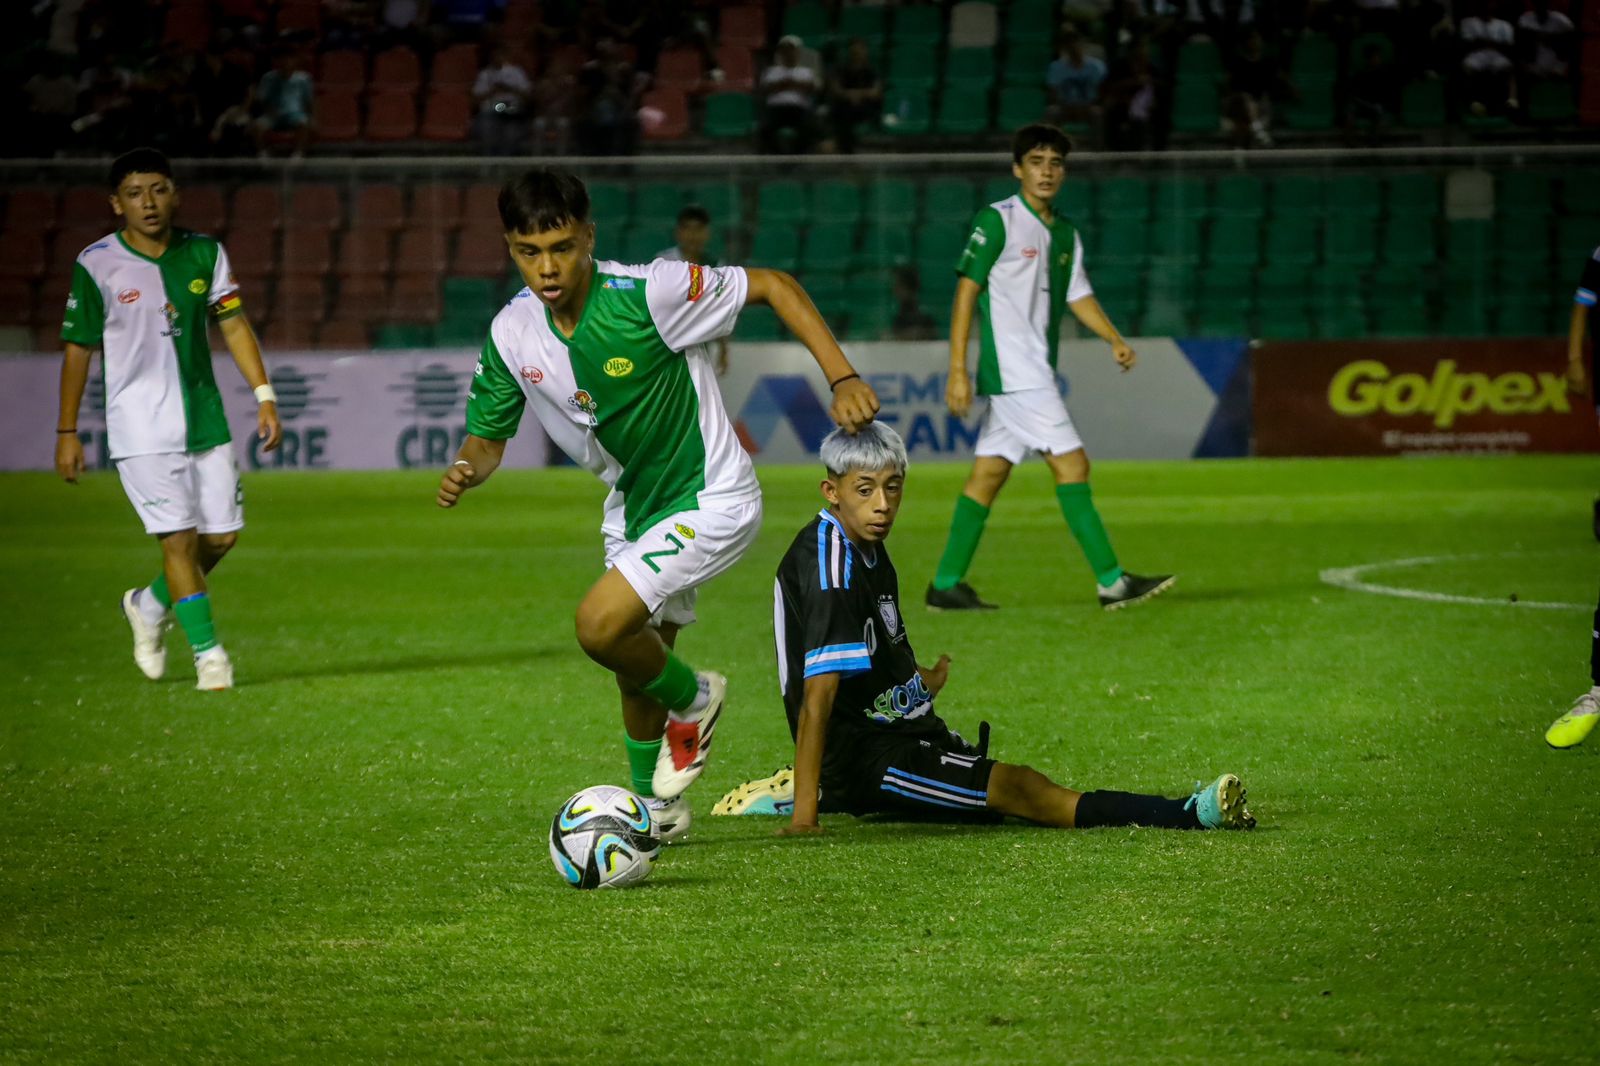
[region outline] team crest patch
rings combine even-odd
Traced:
[[[700,299],[704,292],[704,270],[699,264],[689,264],[690,279],[685,302],[695,303]]]
[[[569,405],[586,415],[591,426],[597,425],[597,413],[598,407],[597,403],[587,391],[580,389],[573,394],[567,401]]]
[[[188,285],[188,290],[193,294],[198,295],[202,294],[206,291],[207,285],[204,279],[200,278],[194,278]]]
[[[118,302],[125,305],[131,304],[139,300],[141,294],[138,289],[129,288],[120,291],[117,295]]]
[[[529,365],[525,365],[520,368],[520,375],[526,380],[536,385],[542,381],[543,374],[540,368]]]
[[[674,527],[677,533],[684,538],[688,540],[693,540],[696,536],[695,530],[682,523],[676,523]]]
[[[616,357],[606,361],[603,365],[603,370],[606,375],[615,378],[626,377],[634,371],[634,362],[624,357]]]
[[[179,317],[179,311],[171,302],[163,303],[162,312],[169,325],[169,329],[162,332],[162,336],[177,338],[184,332],[177,325]]]
[[[894,640],[899,638],[901,623],[897,608],[892,597],[888,596],[880,596],[878,606],[879,614],[891,639]]]

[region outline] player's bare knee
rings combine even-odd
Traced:
[[[231,531],[223,533],[201,534],[199,540],[199,545],[203,555],[213,560],[219,559],[226,554],[238,543],[238,531]]]
[[[1058,484],[1066,484],[1088,482],[1091,463],[1086,452],[1082,448],[1067,453],[1049,456],[1049,462]]]
[[[199,550],[199,540],[195,530],[189,529],[160,535],[159,540],[164,557],[185,560],[197,559]]]

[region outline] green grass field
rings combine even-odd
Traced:
[[[1243,775],[1262,826],[1253,834],[950,827],[828,817],[822,839],[776,840],[773,819],[708,817],[722,790],[790,760],[771,652],[771,581],[777,558],[817,505],[812,470],[766,469],[767,527],[741,567],[710,585],[681,646],[690,662],[728,673],[732,696],[710,768],[692,793],[698,818],[690,843],[668,848],[646,886],[619,892],[572,892],[550,868],[544,836],[556,805],[580,786],[627,780],[613,682],[575,647],[571,611],[599,568],[599,487],[578,471],[505,472],[450,514],[431,505],[435,473],[260,475],[247,480],[249,529],[213,582],[219,626],[241,681],[232,693],[198,693],[177,633],[167,680],[147,683],[132,665],[117,595],[152,575],[156,554],[109,473],[71,489],[42,474],[2,477],[0,679],[0,1060],[17,1061],[477,1060],[591,1063],[851,1063],[1592,1061],[1600,1051],[1600,739],[1567,753],[1546,749],[1541,731],[1585,686],[1597,556],[1587,513],[1600,473],[1594,460],[1528,459],[1101,464],[1095,493],[1124,562],[1182,574],[1172,595],[1123,614],[1103,615],[1038,464],[1017,471],[989,526],[972,582],[1005,609],[987,617],[929,614],[920,604],[964,470],[916,467],[893,541],[910,635],[925,662],[947,651],[955,662],[939,711],[959,729],[994,722],[994,755],[1036,766],[1066,784],[1182,793],[1224,769]],[[1472,606],[1370,595],[1321,584],[1319,570],[1422,556],[1438,562],[1366,573],[1365,580],[1494,601]],[[1576,607],[1513,607],[1510,596]]]

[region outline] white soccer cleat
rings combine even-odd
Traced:
[[[137,605],[138,588],[125,591],[121,601],[122,609],[133,634],[133,655],[135,663],[148,679],[157,680],[163,677],[166,669],[166,658],[164,636],[171,623],[164,618],[160,624],[152,625],[145,620]]]
[[[655,798],[646,798],[646,805],[650,810],[656,830],[656,834],[662,843],[673,843],[681,839],[688,831],[692,822],[692,811],[686,797],[680,796],[674,799],[666,800]]]
[[[231,661],[223,648],[219,646],[203,652],[195,658],[197,677],[197,689],[205,691],[217,691],[233,688],[233,670]]]
[[[652,790],[659,799],[673,799],[682,794],[698,776],[704,767],[714,731],[724,705],[727,679],[718,673],[702,672],[696,675],[707,701],[705,707],[689,717],[689,712],[675,712],[669,715],[652,782]]]

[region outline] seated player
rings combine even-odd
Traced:
[[[995,761],[951,731],[933,708],[949,674],[950,658],[942,655],[932,667],[918,666],[900,610],[898,578],[885,544],[901,504],[907,464],[905,446],[893,429],[874,422],[853,435],[834,431],[819,450],[827,474],[820,487],[828,506],[796,536],[778,568],[775,615],[779,678],[790,726],[796,741],[791,822],[783,834],[819,833],[818,812],[895,813],[994,821],[1004,814],[1060,828],[1137,825],[1173,828],[1252,828],[1241,780],[1227,773],[1183,800],[1115,791],[1077,792],[1028,767]],[[782,809],[776,781],[748,783],[718,805],[717,813]]]

